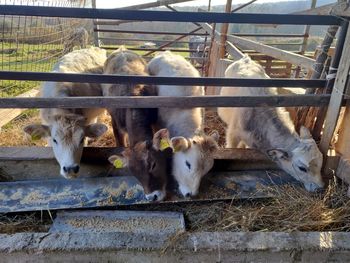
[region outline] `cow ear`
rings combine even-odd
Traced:
[[[128,163],[128,160],[125,156],[121,155],[113,155],[108,158],[108,159],[111,164],[116,168],[118,169],[122,168],[127,167]]]
[[[190,142],[184,137],[178,136],[179,137],[175,137],[171,138],[171,146],[174,152],[184,151],[188,150],[191,146]]]
[[[34,140],[38,140],[42,138],[49,137],[50,137],[50,130],[49,126],[45,125],[37,124],[31,124],[29,125],[28,125],[23,128],[24,132],[31,136],[31,139]]]
[[[97,138],[104,134],[108,129],[106,125],[102,124],[92,124],[87,126],[86,125],[85,131],[85,135],[88,137],[93,138]]]
[[[205,153],[206,152],[212,153],[214,152],[219,148],[217,142],[213,136],[209,136],[208,138],[207,135],[203,141],[202,146],[202,147]]]
[[[285,151],[281,149],[270,149],[272,150],[267,150],[267,154],[271,159],[271,160],[275,161],[282,160],[288,160],[290,157],[288,153],[288,152]]]
[[[310,133],[309,129],[304,126],[301,126],[300,131],[300,138],[303,139],[311,139],[312,137],[311,133]]]
[[[160,130],[154,134],[153,139],[153,148],[156,150],[164,151],[165,149],[170,148],[170,144],[169,131],[166,129],[162,129]]]

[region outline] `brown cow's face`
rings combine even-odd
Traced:
[[[137,143],[133,148],[126,149],[121,155],[114,155],[109,158],[109,160],[116,168],[128,167],[131,172],[140,182],[144,189],[146,199],[150,201],[160,201],[164,199],[166,195],[167,175],[167,161],[171,156],[172,151],[171,148],[166,148],[169,143],[169,134],[166,129],[162,129],[155,134],[152,141],[146,141]]]

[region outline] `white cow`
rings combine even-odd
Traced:
[[[92,108],[76,109],[69,109],[49,108],[47,109],[41,109],[40,112],[43,124],[31,124],[25,127],[24,131],[30,135],[34,139],[38,139],[42,137],[47,137],[50,146],[52,145],[55,157],[60,165],[60,174],[66,178],[76,177],[78,175],[80,162],[84,145],[85,137],[89,137],[93,138],[102,135],[108,128],[103,124],[95,124],[97,118],[105,109]],[[54,66],[53,72],[66,73],[89,73],[102,74],[103,70],[103,66],[106,59],[106,51],[98,48],[91,48],[74,51],[62,57]],[[102,92],[100,84],[79,83],[55,82],[43,82],[41,89],[41,97],[50,98],[84,96],[102,96]]]
[[[197,195],[201,179],[212,168],[214,161],[212,155],[217,148],[218,133],[216,131],[210,136],[205,135],[203,131],[203,109],[199,108],[160,108],[158,115],[160,126],[169,129],[172,146],[174,150],[172,173],[179,186],[180,193],[187,197]],[[151,75],[173,77],[200,77],[198,71],[188,62],[183,57],[174,54],[168,51],[159,54],[149,62],[148,68]],[[157,85],[158,96],[172,96],[176,97],[183,96],[204,96],[204,88],[200,86],[177,86]]]
[[[314,191],[324,186],[321,176],[322,159],[322,155],[307,128],[303,127],[300,130],[300,137],[296,132],[288,112],[283,108],[268,107],[258,108],[219,108],[218,111],[220,117],[228,126],[226,133],[226,147],[230,148],[239,146],[242,143],[249,147],[258,149],[265,153],[284,170],[298,180],[302,182],[308,191]],[[249,56],[244,56],[243,58],[231,64],[227,69],[225,73],[225,77],[232,78],[247,78],[264,79],[269,78],[266,74],[262,66],[251,60]],[[276,88],[223,87],[221,91],[221,96],[244,96],[277,95]]]

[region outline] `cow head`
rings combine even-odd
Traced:
[[[320,189],[324,187],[321,175],[321,171],[323,159],[323,157],[309,131],[307,128],[302,126],[300,130],[300,136],[296,147],[290,151],[287,151],[283,149],[273,149],[268,151],[267,153],[273,161],[275,161],[279,164],[282,169],[286,171],[291,175],[297,180],[303,183],[305,187],[308,191],[313,192]]]
[[[84,143],[86,137],[95,138],[101,136],[108,128],[103,124],[96,124],[86,125],[86,119],[80,115],[70,114],[65,115],[56,115],[50,118],[49,125],[35,124],[31,124],[25,127],[24,126],[24,131],[31,136],[32,139],[48,138],[49,145],[51,145],[56,159],[60,165],[60,174],[67,179],[73,178],[78,176],[80,165],[80,161],[82,154]]]
[[[114,155],[109,157],[109,161],[117,168],[128,167],[131,172],[140,182],[144,189],[146,199],[150,201],[160,201],[164,199],[166,195],[167,175],[167,160],[171,157],[172,151],[169,144],[169,133],[167,129],[162,129],[155,133],[152,141],[145,141],[136,143],[134,147],[124,150],[121,155]]]
[[[213,132],[210,136],[204,135],[197,135],[192,138],[176,137],[171,138],[171,144],[174,152],[173,159],[173,175],[178,184],[180,193],[185,197],[189,197],[197,195],[202,177],[207,174],[214,164],[213,153],[217,150],[218,146],[217,142],[219,137],[218,132]]]

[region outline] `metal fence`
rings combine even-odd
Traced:
[[[75,34],[75,30],[86,25],[86,21],[73,18],[47,17],[40,17],[28,15],[23,16],[19,15],[4,14],[0,14],[0,69],[3,71],[20,71],[43,72],[51,70],[52,66],[58,58],[72,49],[72,45],[77,42],[74,38],[77,34]],[[35,0],[5,0],[0,3],[20,9],[25,6],[38,7],[44,6],[53,7],[84,7],[89,4],[85,1],[70,1],[48,0],[37,1]],[[9,97],[16,96],[33,88],[38,85],[38,82],[20,82],[16,81],[0,80],[0,97]]]
[[[326,139],[322,146],[326,146],[329,135],[334,130],[333,123],[329,121],[335,116],[343,101],[343,93],[346,85],[340,80],[347,77],[348,65],[344,62],[350,58],[335,56],[337,61],[333,63],[339,70],[335,81],[336,87],[331,94],[316,94],[292,96],[288,95],[227,97],[221,96],[167,97],[99,97],[43,98],[17,98],[12,95],[6,98],[0,98],[0,108],[44,108],[61,107],[66,108],[103,107],[136,108],[173,107],[229,107],[308,106],[325,107],[329,105],[330,112],[326,120],[329,124],[326,131]],[[197,12],[167,12],[161,11],[111,10],[75,8],[21,6],[20,8],[9,5],[2,5],[0,9],[0,15],[9,16],[21,16],[45,19],[45,17],[56,17],[55,19],[79,18],[88,19],[108,19],[148,21],[196,22],[209,34],[214,33],[205,28],[209,28],[206,22],[223,23],[285,24],[338,25],[342,28],[342,32],[347,32],[348,20],[333,16],[294,15],[244,14],[232,14]],[[326,80],[276,79],[240,79],[211,77],[207,78],[178,78],[145,76],[125,76],[82,74],[45,73],[43,69],[33,72],[26,68],[15,70],[8,68],[3,68],[0,72],[0,79],[10,81],[48,81],[71,82],[116,83],[131,83],[154,84],[181,85],[228,86],[242,86],[259,88],[266,87],[303,87],[311,89],[319,88],[322,92],[327,87],[333,86],[334,79]],[[32,193],[35,187],[42,187],[49,196],[68,185],[75,185],[74,189],[81,189],[82,184],[77,185],[77,180],[60,182],[46,180],[39,183],[27,182],[19,186]],[[68,198],[70,202],[60,203],[58,207],[51,203],[50,209],[64,208],[100,206],[104,203],[76,202],[74,194],[70,194]],[[1,211],[14,211],[31,209],[36,210],[42,209],[45,198],[39,206],[29,207],[24,205],[20,208],[16,207],[9,201],[6,208]],[[347,57],[350,52],[350,45],[344,41],[347,34],[340,34],[337,45],[337,53],[341,52],[345,43],[344,49]],[[95,178],[99,183],[98,187],[105,185],[110,185],[111,180],[123,180],[119,178]],[[296,63],[300,59],[310,66],[315,61],[293,55],[293,59]],[[3,189],[9,189],[9,183],[2,183]],[[18,189],[16,182],[12,182],[12,189]],[[228,39],[236,42],[237,38],[232,37]],[[14,158],[12,151],[7,158]],[[117,204],[121,200],[114,200],[113,205]],[[6,191],[9,195],[14,192]],[[277,52],[270,48],[269,51]]]

